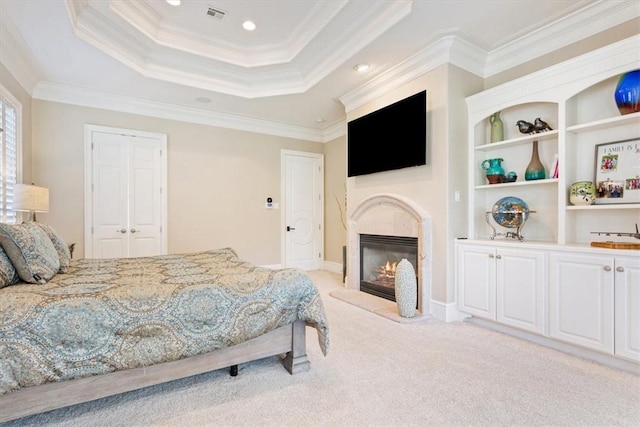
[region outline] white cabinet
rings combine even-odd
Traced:
[[[615,289],[615,355],[640,362],[640,257],[617,257],[615,260],[615,271],[614,275]]]
[[[606,353],[613,353],[614,337],[614,315],[613,258],[598,255],[563,253],[550,253],[549,258],[549,335],[554,338]]]
[[[549,297],[550,336],[560,340],[620,357],[640,362],[640,257],[608,256],[596,254],[551,253],[549,257],[550,266]]]
[[[458,307],[460,311],[528,331],[540,334],[544,333],[544,309],[545,257],[543,252],[529,249],[459,244],[457,250],[457,270],[459,299]]]

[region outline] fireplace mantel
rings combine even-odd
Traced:
[[[431,218],[423,209],[410,199],[398,195],[385,193],[373,195],[361,201],[349,216],[348,221],[347,277],[346,288],[359,290],[360,284],[360,238],[360,234],[367,234],[412,237],[418,238],[418,275],[420,279],[418,302],[418,311],[425,316],[429,313],[431,290],[431,243],[432,229]]]

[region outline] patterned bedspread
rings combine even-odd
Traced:
[[[57,275],[45,285],[17,284],[0,289],[0,395],[24,387],[144,366],[184,358],[237,344],[298,320],[316,328],[321,349],[325,355],[328,349],[328,326],[321,299],[315,286],[306,273],[296,269],[272,270],[255,266],[240,259],[231,248],[196,253],[125,259],[90,259],[73,261],[68,273]]]

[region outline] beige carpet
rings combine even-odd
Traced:
[[[231,377],[223,370],[18,420],[6,425],[109,426],[469,426],[640,426],[640,377],[466,323],[447,324],[431,319],[413,323],[399,323],[330,296],[330,292],[340,290],[340,275],[319,271],[310,273],[321,290],[330,324],[331,349],[327,357],[321,355],[313,329],[308,329],[307,341],[312,370],[291,377],[274,357],[241,366],[239,376]]]

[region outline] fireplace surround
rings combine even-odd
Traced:
[[[361,283],[360,270],[360,234],[387,236],[396,236],[417,238],[417,256],[418,296],[418,312],[423,315],[429,315],[431,288],[431,239],[432,231],[431,218],[424,210],[413,201],[403,196],[385,193],[372,195],[361,201],[349,215],[348,226],[347,275],[345,286],[349,289],[360,290]]]

